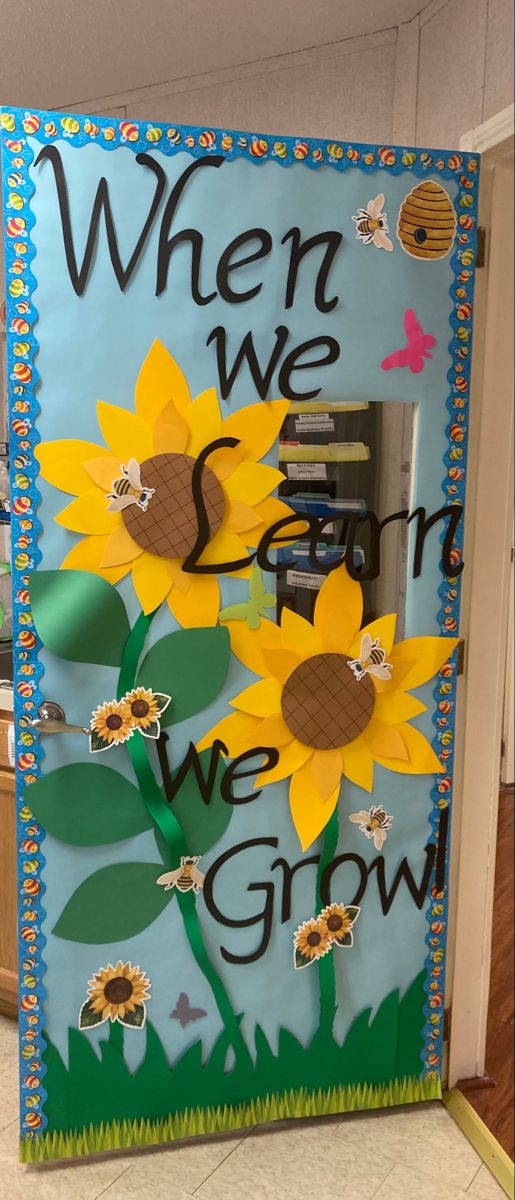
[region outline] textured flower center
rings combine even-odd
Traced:
[[[192,491],[192,477],[196,459],[184,454],[160,454],[145,460],[140,467],[142,488],[155,489],[145,512],[136,504],[131,504],[122,511],[123,520],[130,536],[140,547],[158,556],[171,558],[186,557],[193,549],[197,538],[198,522]],[[223,492],[217,476],[205,465],[202,472],[202,494],[212,538],[223,522],[225,504]]]
[[[307,937],[306,941],[309,946],[314,947],[318,946],[322,940],[320,934],[316,931],[312,931]]]
[[[138,699],[131,704],[131,713],[135,718],[140,719],[148,715],[149,711],[149,706],[148,702],[142,699]]]
[[[130,999],[133,991],[133,986],[130,980],[124,977],[116,977],[107,982],[104,988],[104,994],[107,1001],[113,1004],[120,1004]]]
[[[341,930],[344,922],[342,916],[334,914],[328,918],[327,923],[327,927],[329,931],[335,933]]]
[[[121,716],[115,713],[111,713],[106,719],[106,724],[107,728],[114,732],[120,729],[123,723]]]
[[[314,655],[298,666],[288,678],[283,690],[281,702],[283,718],[294,736],[306,745],[318,749],[329,749],[341,747],[356,739],[369,723],[374,707],[375,695],[373,683],[367,674],[359,682],[347,664],[351,661],[347,655],[332,653]]]

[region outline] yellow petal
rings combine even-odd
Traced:
[[[373,787],[373,757],[361,736],[341,749],[341,755],[344,775],[353,783],[370,793]]]
[[[152,345],[142,365],[136,382],[135,393],[136,413],[151,427],[170,400],[180,413],[190,402],[190,394],[186,380],[178,365],[163,344],[157,338]]]
[[[109,582],[115,584],[128,572],[130,564],[126,562],[110,567],[104,567],[103,562],[107,539],[105,535],[99,535],[83,537],[70,551],[61,564],[61,569],[85,570],[100,575]]]
[[[199,752],[206,748],[211,746],[216,739],[220,740],[227,746],[229,758],[236,758],[248,748],[247,743],[253,732],[259,726],[259,719],[248,714],[237,712],[224,718],[206,734],[202,738],[196,745]]]
[[[279,683],[273,678],[267,678],[249,686],[231,701],[231,706],[241,711],[264,718],[280,711],[282,689]]]
[[[174,404],[170,401],[157,418],[153,427],[153,440],[155,453],[183,453],[186,449],[188,437],[188,428],[184,417],[179,413]]]
[[[314,626],[321,636],[325,650],[346,653],[361,624],[363,604],[360,584],[350,578],[344,564],[330,573],[319,591],[315,605]]]
[[[425,711],[427,707],[416,698],[399,690],[394,690],[386,693],[378,693],[375,700],[374,715],[390,724],[398,724],[409,720]]]
[[[249,463],[244,462],[237,466],[231,475],[223,483],[224,492],[231,498],[241,499],[251,506],[261,501],[280,484],[285,480],[282,472],[275,468],[261,464]]]
[[[266,747],[278,747],[292,741],[293,735],[280,714],[277,713],[264,719],[260,724],[255,734],[256,742],[254,743]]]
[[[242,444],[232,447],[226,447],[215,450],[209,456],[207,464],[216,475],[219,480],[223,481],[234,472],[235,468],[243,460],[244,450]]]
[[[107,456],[108,452],[101,447],[89,442],[77,440],[61,440],[53,442],[43,443],[35,447],[35,456],[40,465],[40,473],[45,480],[61,490],[77,496],[83,491],[90,489],[91,481],[83,467],[84,461],[101,456]]]
[[[281,648],[274,648],[268,649],[264,648],[262,653],[268,672],[280,683],[285,683],[289,677],[302,660],[301,656],[292,650],[288,650]]]
[[[270,771],[257,776],[255,785],[256,789],[265,785],[281,781],[291,775],[312,757],[313,749],[300,743],[297,739],[293,739],[289,744],[278,746],[279,758],[277,766]]]
[[[297,654],[305,658],[320,654],[323,650],[322,640],[311,624],[300,615],[290,609],[283,607],[281,617],[281,630],[285,648],[291,649]]]
[[[402,737],[397,727],[386,723],[374,716],[362,732],[361,736],[375,758],[379,756],[383,758],[398,758],[408,761],[408,752]]]
[[[375,756],[377,761],[383,766],[390,770],[400,773],[413,774],[428,774],[441,773],[444,769],[426,738],[419,730],[408,724],[404,724],[398,727],[407,751],[407,760]]]
[[[105,492],[111,491],[113,486],[114,480],[121,476],[121,468],[122,464],[120,458],[111,456],[106,453],[106,455],[85,461],[83,465],[85,470],[93,482]]]
[[[192,582],[187,592],[181,591],[177,586],[173,586],[169,592],[167,598],[169,607],[179,624],[185,628],[199,628],[207,626],[211,627],[217,624],[220,604],[220,597],[218,581],[215,575],[201,575],[192,577]]]
[[[335,789],[339,788],[342,771],[341,752],[337,749],[332,750],[315,750],[310,764],[317,788],[321,797],[324,802],[331,797]]]
[[[248,546],[253,547],[257,546],[265,533],[278,521],[294,516],[292,509],[281,500],[273,496],[268,496],[253,507],[259,523],[254,526],[246,540]],[[300,517],[298,521],[292,522],[284,530],[284,540],[280,540],[280,532],[274,535],[274,541],[271,549],[294,544],[298,540],[306,535],[308,528],[305,521]]]
[[[159,607],[172,587],[172,580],[167,561],[144,551],[134,562],[132,568],[132,578],[137,597],[145,614],[153,612]]]
[[[221,428],[222,424],[219,404],[215,387],[200,394],[185,411],[184,415],[189,434],[187,446],[187,453],[194,458],[211,442],[221,437]]]
[[[451,655],[458,644],[459,639],[455,638],[422,636],[408,639],[394,646],[389,656],[389,660],[393,666],[392,681],[396,681],[396,670],[399,669],[399,681],[402,685],[403,690],[409,690],[419,686],[432,678]]]
[[[244,447],[244,460],[256,462],[268,451],[278,437],[282,425],[288,412],[289,400],[276,400],[278,401],[262,402],[241,409],[231,414],[223,421],[222,436],[229,436],[238,438]]]
[[[239,500],[226,497],[226,507],[224,521],[224,527],[227,532],[246,533],[258,527],[263,528],[259,523],[259,519],[254,508],[252,508]],[[245,544],[258,545],[258,539],[248,543],[247,535],[245,536]]]
[[[247,548],[244,541],[236,534],[227,531],[224,523],[220,529],[211,540],[202,553],[198,561],[200,565],[230,564],[248,558]]]
[[[262,619],[260,627],[256,630],[250,630],[244,621],[229,620],[223,623],[230,633],[232,651],[235,655],[249,670],[262,677],[266,677],[270,675],[263,657],[263,647],[269,648],[274,645],[278,648],[283,645],[280,630],[276,624],[270,620]]]
[[[78,533],[97,534],[110,534],[121,522],[120,513],[108,512],[105,494],[100,489],[95,488],[88,491],[83,492],[55,517],[56,523],[68,529]]]
[[[126,564],[126,569],[138,557],[143,554],[143,550],[130,536],[125,526],[122,521],[110,536],[106,539],[105,550],[101,565],[106,568],[117,567],[122,564]]]
[[[153,455],[153,445],[150,427],[143,419],[128,411],[100,400],[97,404],[97,418],[103,436],[113,456],[118,456],[125,466],[132,456],[140,463]],[[89,454],[88,459],[94,456]]]
[[[347,652],[353,659],[359,655],[362,639],[365,634],[368,634],[372,640],[378,638],[381,646],[386,652],[388,661],[390,661],[390,652],[393,646],[395,636],[396,620],[396,614],[387,614],[370,623],[359,631],[354,638],[349,647]]]
[[[311,763],[307,763],[293,774],[290,785],[290,806],[293,822],[301,843],[302,850],[306,851],[312,844],[326,826],[338,802],[339,790],[339,783],[330,797],[324,800],[321,794],[311,768]]]

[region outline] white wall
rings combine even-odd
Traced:
[[[275,132],[368,141],[456,147],[463,132],[481,123],[511,103],[513,80],[513,0],[430,0],[421,11],[420,17],[393,29],[201,75],[191,75],[129,92],[70,105],[71,110],[101,112],[140,119],[244,128],[256,132]]]

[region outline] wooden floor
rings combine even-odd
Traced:
[[[510,1157],[514,1158],[514,897],[514,793],[511,789],[501,792],[498,823],[491,975],[487,1031],[486,1072],[495,1083],[495,1087],[466,1091],[467,1099]]]

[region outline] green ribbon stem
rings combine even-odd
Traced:
[[[336,1000],[336,987],[333,952],[331,951],[318,961],[320,997],[320,1028],[332,1034],[337,1005]],[[338,805],[337,805],[324,831],[323,845],[317,872],[316,893],[316,910],[318,914],[323,906],[321,894],[321,883],[324,871],[329,863],[335,856],[339,835]]]
[[[191,950],[196,961],[211,987],[219,1012],[236,1054],[252,1062],[251,1056],[240,1029],[239,1024],[222,981],[209,957],[204,941],[196,908],[196,899],[193,892],[183,893],[177,892],[177,898]],[[188,855],[187,843],[181,826],[162,794],[149,762],[145,739],[137,734],[128,740],[127,747],[143,799],[154,822],[160,830],[170,850],[171,860],[179,863],[180,857]],[[118,685],[118,700],[134,686],[138,666],[150,624],[155,613],[147,615],[142,613],[138,618],[127,640],[124,651]]]

